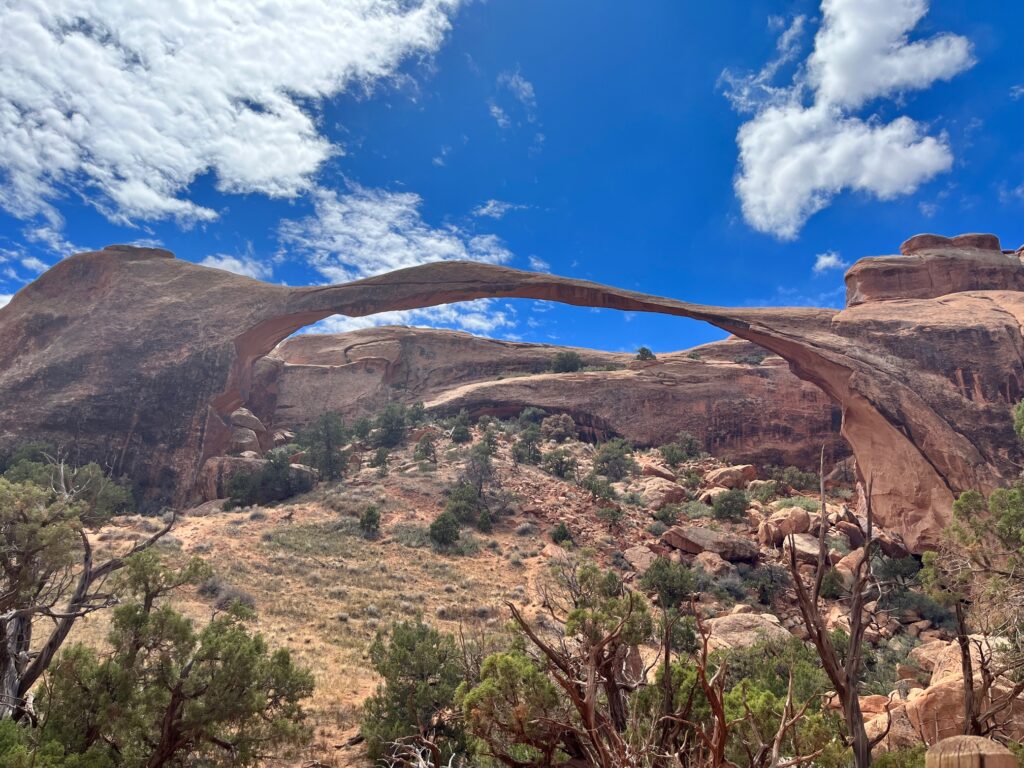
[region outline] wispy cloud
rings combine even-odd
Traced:
[[[507,129],[511,124],[511,120],[505,110],[492,101],[488,104],[490,116],[491,115],[501,129]]]
[[[808,218],[831,203],[832,198],[845,189],[863,191],[884,200],[913,192],[922,183],[952,167],[952,154],[945,136],[928,136],[925,127],[904,115],[886,123],[876,114],[858,114],[871,102],[930,87],[936,81],[949,79],[973,65],[970,41],[959,35],[941,34],[926,40],[909,42],[908,35],[928,12],[928,0],[821,0],[822,22],[815,37],[813,51],[797,68],[791,84],[779,87],[773,83],[784,66],[796,60],[799,39],[807,22],[799,16],[781,33],[775,58],[759,72],[742,76],[725,71],[721,80],[735,109],[755,115],[738,130],[739,170],[734,184],[746,219],[755,229],[786,239],[794,239]]]
[[[531,207],[529,205],[513,203],[494,199],[490,199],[473,210],[473,215],[477,217],[487,217],[495,219],[500,219],[510,212],[520,210],[525,210]]]
[[[531,270],[539,272],[549,272],[551,268],[550,264],[546,261],[534,255],[530,255],[528,258],[528,262]]]

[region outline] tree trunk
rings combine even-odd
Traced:
[[[20,615],[0,619],[0,719],[18,718],[24,709],[24,701],[21,686],[24,671],[28,661],[28,653],[31,640],[31,622],[29,618]]]
[[[963,680],[964,735],[983,735],[981,725],[979,721],[978,703],[975,699],[974,690],[973,662],[970,649],[970,640],[967,629],[964,608],[962,601],[957,601],[955,608],[957,640],[960,654]]]

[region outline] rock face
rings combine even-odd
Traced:
[[[334,313],[355,316],[488,297],[516,297],[635,311],[656,312],[704,320],[783,357],[795,375],[818,386],[842,408],[842,433],[853,447],[861,479],[870,479],[877,519],[917,552],[930,544],[947,521],[955,492],[974,487],[986,493],[1013,478],[1023,457],[1011,425],[1010,409],[1024,394],[1023,269],[1018,255],[1002,253],[991,235],[956,239],[914,238],[904,248],[908,255],[860,260],[847,275],[849,305],[846,309],[709,307],[563,278],[474,263],[446,262],[425,265],[338,286],[296,288],[268,284],[183,261],[164,250],[116,246],[67,258],[17,293],[0,314],[0,446],[35,437],[61,443],[74,457],[105,463],[147,485],[154,497],[182,503],[192,494],[204,459],[223,453],[231,438],[231,412],[246,405],[270,429],[276,426],[251,398],[255,391],[254,364],[294,331]]]
[[[732,614],[707,620],[706,624],[710,632],[708,645],[710,650],[744,648],[766,640],[786,640],[791,634],[784,628],[773,614],[761,614],[745,613],[743,614]]]
[[[455,331],[384,327],[333,335],[303,335],[288,339],[257,365],[256,387],[251,399],[273,414],[274,426],[300,427],[329,408],[351,419],[376,412],[390,401],[423,402],[435,413],[449,416],[465,408],[472,416],[513,417],[529,405],[572,416],[583,435],[596,440],[620,435],[641,446],[663,445],[685,429],[700,438],[709,453],[764,464],[815,466],[823,442],[833,456],[843,456],[849,449],[839,435],[839,411],[818,388],[799,380],[779,358],[771,356],[758,365],[736,360],[756,359],[766,353],[751,343],[734,338],[683,352],[664,354],[642,367],[631,368],[634,355],[577,349],[586,365],[618,369],[555,375],[547,371],[558,347],[484,339]]]

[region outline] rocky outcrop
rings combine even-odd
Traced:
[[[771,614],[742,613],[727,615],[707,620],[705,624],[710,633],[708,640],[708,646],[710,650],[745,648],[764,641],[784,641],[790,637],[789,633],[780,623],[777,617]]]
[[[343,285],[299,288],[268,284],[176,259],[165,250],[118,246],[67,258],[18,293],[0,312],[0,445],[36,437],[61,442],[75,457],[98,460],[137,479],[156,497],[182,502],[193,492],[204,459],[223,453],[231,438],[230,413],[245,405],[262,421],[266,415],[249,398],[254,392],[254,364],[294,331],[334,313],[355,316],[488,297],[516,297],[633,311],[656,312],[704,320],[783,357],[797,376],[822,388],[842,408],[842,432],[853,448],[861,477],[870,480],[878,521],[918,551],[931,543],[948,519],[954,493],[971,487],[989,491],[1015,477],[1022,455],[1010,422],[1010,409],[1024,394],[1024,298],[1019,257],[993,249],[992,238],[973,237],[966,240],[920,239],[900,264],[899,298],[881,289],[893,257],[861,260],[849,273],[850,305],[842,311],[807,308],[723,308],[697,305],[576,280],[476,263],[444,262],[420,266]]]
[[[385,327],[334,335],[305,334],[286,340],[257,366],[259,386],[251,398],[273,415],[275,425],[299,427],[329,408],[351,419],[376,412],[388,402],[425,402],[430,410],[444,416],[466,409],[472,416],[514,417],[529,405],[572,416],[584,437],[597,440],[619,435],[642,447],[667,443],[683,430],[696,435],[711,454],[758,463],[815,467],[822,444],[837,458],[849,450],[839,435],[839,410],[818,388],[795,377],[781,359],[773,356],[755,363],[767,353],[751,343],[734,338],[682,352],[664,354],[640,367],[632,367],[634,355],[577,349],[587,366],[612,369],[565,374],[549,373],[550,361],[560,347],[485,339],[455,331]]]

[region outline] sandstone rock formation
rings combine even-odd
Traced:
[[[560,347],[485,339],[456,331],[383,327],[332,335],[307,334],[287,339],[257,365],[256,385],[250,399],[265,413],[272,413],[275,426],[301,426],[329,408],[351,418],[378,412],[388,401],[424,402],[432,412],[447,416],[465,408],[472,416],[513,417],[529,405],[571,415],[584,436],[597,439],[620,435],[641,446],[665,444],[683,429],[699,437],[709,453],[764,464],[816,466],[821,445],[827,443],[830,455],[840,457],[850,450],[839,436],[839,411],[817,387],[797,379],[780,358],[772,356],[759,365],[735,362],[766,354],[755,345],[735,338],[676,353],[659,355],[657,360],[633,368],[634,355],[577,349],[586,365],[617,369],[552,375],[549,362]]]
[[[425,265],[338,286],[295,288],[268,284],[179,260],[164,250],[118,246],[67,258],[18,293],[0,312],[0,445],[37,437],[62,442],[78,458],[99,460],[147,485],[154,496],[182,503],[191,494],[205,458],[222,453],[231,438],[231,413],[245,405],[263,420],[258,404],[248,401],[254,390],[254,364],[294,331],[334,313],[355,316],[485,297],[519,297],[634,311],[657,312],[704,320],[782,356],[796,375],[821,387],[843,410],[842,432],[854,449],[861,478],[870,478],[878,520],[917,551],[931,543],[947,519],[955,492],[972,487],[987,492],[1015,476],[1022,456],[1010,423],[1010,408],[1024,393],[1023,267],[1017,254],[1002,252],[991,235],[955,239],[915,238],[906,245],[907,256],[860,260],[848,273],[849,306],[842,311],[807,308],[723,308],[702,306],[545,274],[528,273],[485,264],[448,262]],[[896,265],[898,288],[890,289]]]

